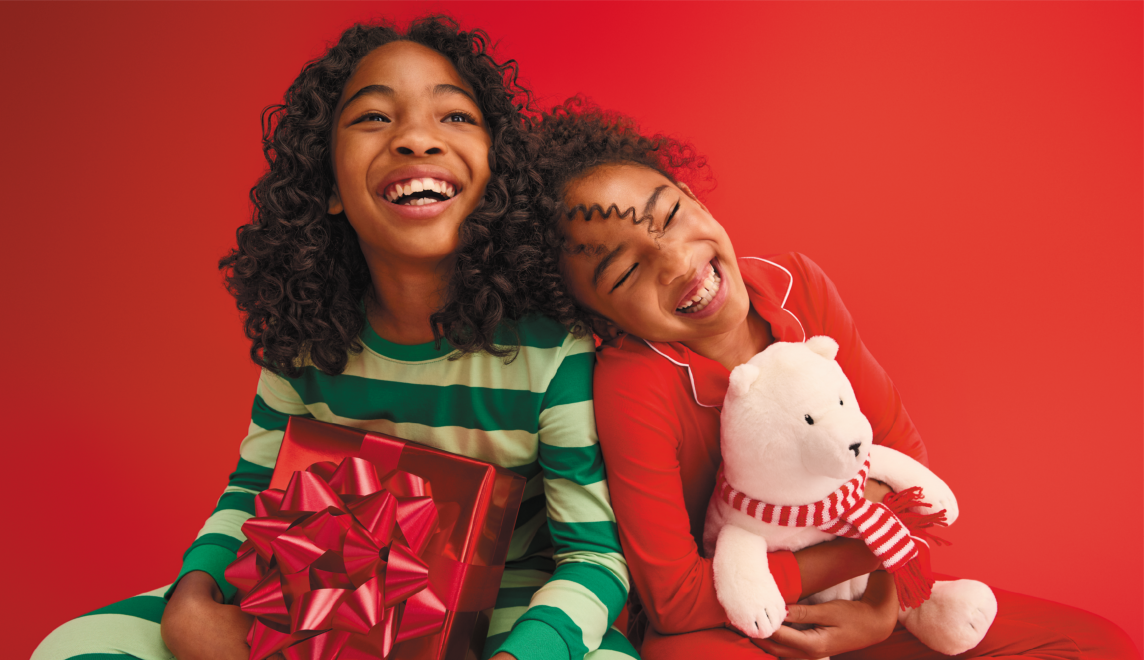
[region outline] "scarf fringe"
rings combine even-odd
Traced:
[[[923,541],[918,539],[916,556],[897,570],[892,572],[895,580],[900,609],[914,608],[919,606],[931,596],[934,579],[930,566],[928,545]]]
[[[899,492],[892,492],[883,499],[883,503],[892,511],[907,528],[912,535],[935,543],[940,546],[953,545],[950,541],[934,535],[930,527],[947,527],[946,516],[946,509],[927,514],[920,513],[908,510],[917,507],[932,507],[932,505],[923,501],[924,496],[921,487],[912,487]]]

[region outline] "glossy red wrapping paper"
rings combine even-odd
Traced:
[[[382,434],[295,417],[289,422],[269,488],[256,498],[256,515],[242,527],[248,538],[226,576],[238,589],[241,606],[257,618],[248,638],[254,660],[282,651],[288,660],[353,660],[382,657],[397,660],[457,660],[480,657],[526,479],[504,468]]]

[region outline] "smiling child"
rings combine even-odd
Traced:
[[[481,31],[464,32],[450,19],[429,17],[402,33],[389,26],[354,25],[322,58],[308,64],[269,116],[264,142],[269,168],[254,190],[255,218],[238,230],[238,247],[220,262],[245,321],[253,360],[263,368],[238,464],[213,513],[187,551],[176,584],[108,606],[62,625],[39,645],[35,660],[121,656],[160,660],[248,660],[251,618],[230,602],[235,592],[223,574],[244,538],[240,525],[254,513],[254,496],[268,486],[289,416],[296,415],[387,433],[507,467],[528,479],[484,653],[502,660],[618,658],[636,655],[612,623],[627,598],[628,574],[617,540],[592,414],[593,343],[573,336],[554,320],[526,314],[527,299],[516,270],[535,268],[536,248],[499,244],[504,238],[534,231],[527,201],[536,180],[525,154],[524,121],[518,103],[528,104],[528,93],[515,85],[515,67],[496,63],[485,51],[486,37]]]
[[[763,658],[770,654],[786,657],[905,658],[940,657],[896,625],[898,604],[891,576],[881,570],[873,574],[864,599],[805,606],[793,604],[800,598],[880,566],[860,540],[838,539],[794,553],[771,553],[765,558],[789,606],[787,621],[814,625],[809,631],[783,626],[767,640],[753,639],[733,629],[716,597],[710,558],[700,555],[704,517],[720,463],[719,414],[731,370],[775,341],[801,342],[814,335],[829,335],[840,344],[837,358],[874,430],[874,440],[928,464],[926,449],[891,380],[865,347],[835,287],[818,266],[802,254],[739,258],[722,227],[682,180],[703,165],[690,148],[666,137],[641,135],[633,121],[572,101],[548,114],[534,137],[538,166],[547,187],[536,203],[548,253],[537,289],[548,287],[538,305],[582,334],[590,327],[608,340],[598,352],[594,394],[598,428],[621,540],[642,610],[629,629],[645,658]],[[1078,609],[996,589],[1000,612],[985,639],[965,657],[1120,658],[1136,656],[1131,640],[1111,622]],[[865,495],[877,501],[887,492],[882,487]]]

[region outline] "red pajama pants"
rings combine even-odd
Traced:
[[[965,654],[952,657],[958,660],[973,658],[1016,658],[1046,660],[1128,660],[1142,658],[1134,644],[1120,628],[1106,619],[1083,610],[1046,600],[993,588],[998,602],[998,614],[987,635],[979,645]],[[750,640],[731,629],[718,628],[677,635],[661,635],[649,629],[639,652],[644,660],[690,660],[696,658],[770,660],[771,656],[752,644]],[[951,658],[928,649],[899,624],[887,640],[866,649],[833,656],[833,660],[934,660]]]

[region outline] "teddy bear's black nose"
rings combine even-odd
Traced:
[[[849,448],[854,454],[856,458],[859,454],[859,451],[862,443],[858,442],[860,443],[855,443],[849,446]]]

